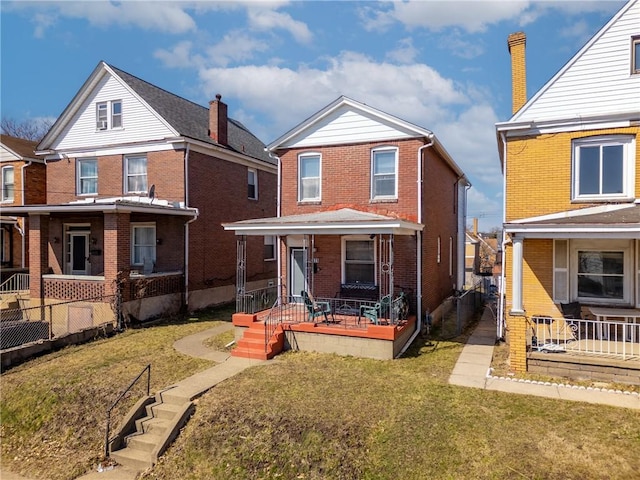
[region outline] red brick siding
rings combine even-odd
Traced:
[[[46,165],[39,163],[33,163],[24,169],[25,179],[24,204],[46,204],[46,185],[47,178],[46,169]],[[17,169],[15,173],[19,173]],[[20,177],[18,181],[22,181]]]
[[[221,224],[240,220],[263,217],[271,217],[276,215],[276,175],[261,171],[258,175],[258,201],[248,199],[247,178],[247,167],[192,151],[189,160],[189,206],[199,208],[199,218],[189,226],[189,289],[194,290],[230,284],[234,284],[236,275],[237,239],[234,232],[224,230]],[[263,262],[264,242],[263,237],[247,237],[247,281],[275,277],[275,262]]]

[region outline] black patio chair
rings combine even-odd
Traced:
[[[575,300],[575,302],[565,303],[560,303],[560,308],[565,322],[569,327],[575,340],[581,339],[585,339],[585,324],[579,320],[583,320],[581,304]]]

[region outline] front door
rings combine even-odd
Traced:
[[[290,260],[289,289],[290,295],[294,297],[295,300],[301,301],[301,291],[306,290],[306,250],[303,248],[290,248]]]
[[[89,233],[82,232],[69,232],[68,235],[67,270],[67,274],[74,275],[88,275],[90,266],[89,259]]]

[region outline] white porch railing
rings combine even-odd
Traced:
[[[534,316],[529,319],[532,351],[566,353],[605,355],[625,359],[636,358],[640,359],[640,323],[631,323],[615,321],[604,321],[558,318],[546,316]]]
[[[30,278],[28,273],[16,273],[3,282],[0,286],[0,293],[15,293],[29,290],[29,280]]]

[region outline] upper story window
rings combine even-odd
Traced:
[[[80,158],[77,163],[77,193],[80,195],[89,195],[98,193],[98,163],[96,158]]]
[[[109,129],[122,128],[122,100],[115,100],[108,102],[98,102],[96,105],[96,130],[105,130]]]
[[[144,156],[129,156],[125,158],[125,163],[126,193],[136,193],[147,192],[147,158]]]
[[[577,139],[573,141],[573,200],[615,200],[633,198],[634,193],[635,159],[635,144],[633,136],[606,136]]]
[[[388,148],[390,147],[372,150],[371,199],[393,199],[397,198],[397,160],[398,152],[397,148]]]
[[[632,38],[631,62],[631,74],[640,74],[640,36]]]
[[[14,199],[14,166],[6,166],[2,168],[2,194],[1,198],[2,202],[12,202]]]
[[[248,169],[248,198],[254,200],[258,199],[258,178],[257,171],[253,169]]]
[[[321,198],[321,158],[320,154],[307,154],[299,156],[299,160],[298,201],[319,201]]]

